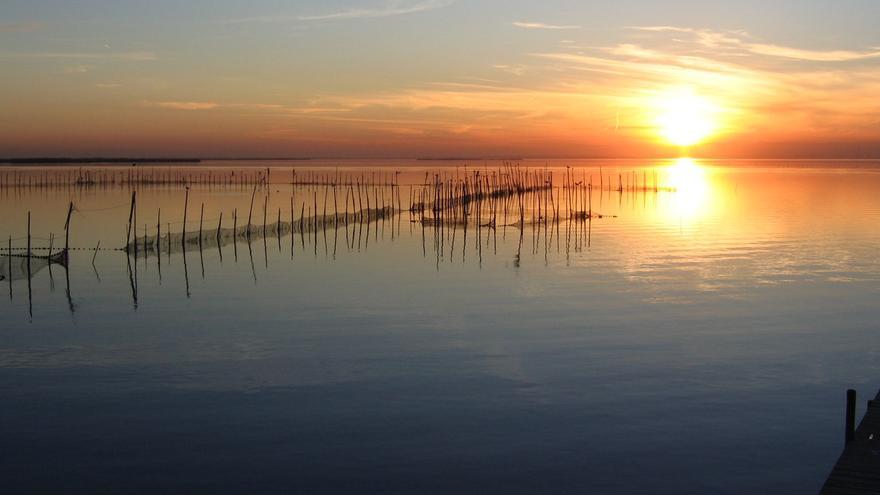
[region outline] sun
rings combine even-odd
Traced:
[[[656,104],[657,110],[656,124],[660,135],[669,143],[677,146],[686,147],[700,143],[713,134],[717,128],[717,124],[715,116],[717,112],[716,107],[711,101],[687,89],[678,89],[658,96]]]

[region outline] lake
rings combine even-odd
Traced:
[[[7,493],[246,493],[274,491],[309,493],[539,493],[668,494],[817,493],[843,447],[844,390],[856,387],[864,400],[880,387],[880,161],[538,160],[519,161],[314,160],[282,162],[1,167],[0,179],[0,364],[2,480]],[[34,257],[62,248],[69,203],[73,202],[67,260],[25,259],[29,211]],[[514,177],[525,178],[526,194],[510,193]]]

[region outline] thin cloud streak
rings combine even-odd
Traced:
[[[229,24],[258,23],[281,23],[341,20],[352,19],[363,19],[392,17],[418,13],[438,9],[452,5],[457,0],[425,0],[413,3],[396,0],[388,0],[383,6],[376,8],[354,8],[322,14],[308,15],[271,15],[223,20],[218,22]]]
[[[387,2],[383,8],[373,9],[351,9],[339,12],[321,15],[305,16],[301,16],[297,19],[305,21],[343,19],[388,17],[411,14],[444,7],[451,5],[455,0],[427,0],[410,5],[402,4],[402,2],[394,1]]]
[[[693,35],[698,43],[708,48],[718,48],[724,46],[735,47],[752,54],[810,62],[845,62],[880,58],[880,48],[873,48],[869,51],[835,50],[811,50],[760,42],[751,41],[748,33],[741,31],[720,32],[710,30],[671,26],[636,26],[629,29],[647,32],[662,33],[681,33]]]
[[[45,28],[45,24],[40,22],[17,22],[13,23],[0,23],[0,33],[27,33],[39,31]]]
[[[581,29],[581,26],[571,25],[556,25],[537,22],[532,22],[516,21],[511,23],[513,26],[525,29],[538,30],[572,30]]]
[[[261,103],[224,103],[213,101],[144,101],[143,106],[174,110],[193,111],[205,111],[218,109],[255,111],[277,115],[311,115],[349,112],[349,108],[304,107],[293,107],[279,104]]]
[[[752,53],[791,59],[816,62],[842,62],[871,59],[880,57],[880,51],[867,51],[861,52],[841,50],[829,51],[821,51],[807,50],[767,44],[751,44],[747,46]]]
[[[69,74],[81,74],[86,73],[95,68],[94,66],[82,64],[79,65],[70,66],[64,68],[64,73]]]
[[[205,110],[211,110],[220,107],[220,104],[215,102],[198,102],[194,101],[190,102],[178,101],[168,101],[164,102],[145,102],[144,105],[147,106],[157,107],[176,110],[194,111]]]
[[[131,52],[42,52],[20,53],[12,53],[0,54],[0,58],[39,59],[73,59],[96,60],[113,60],[136,61],[156,61],[160,59],[155,53],[143,51],[133,51]]]

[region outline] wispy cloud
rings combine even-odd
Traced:
[[[808,50],[769,44],[751,44],[747,46],[752,53],[798,60],[818,62],[841,62],[870,59],[876,58],[880,57],[880,50],[864,51],[856,51],[840,50],[824,51]]]
[[[145,106],[169,109],[174,110],[199,111],[221,109],[226,109],[256,111],[280,113],[317,113],[324,110],[319,108],[295,108],[279,104],[263,103],[218,102],[214,101],[146,101],[142,103]]]
[[[81,74],[86,73],[95,68],[91,65],[80,64],[78,65],[69,66],[64,68],[64,72],[67,74]]]
[[[457,0],[424,0],[416,1],[394,0],[386,0],[383,4],[372,8],[352,8],[328,13],[305,15],[270,15],[223,20],[219,22],[231,24],[244,23],[279,23],[357,19],[380,18],[391,17],[411,14],[443,8],[452,4]]]
[[[27,33],[42,30],[45,26],[45,24],[40,22],[17,22],[13,23],[0,23],[0,33]]]
[[[514,26],[525,29],[542,30],[570,30],[581,29],[581,26],[573,25],[559,25],[549,24],[538,22],[534,22],[517,21],[510,23]]]
[[[318,15],[306,16],[300,16],[299,20],[321,20],[340,19],[365,18],[388,17],[416,13],[448,6],[452,4],[455,0],[425,0],[413,3],[398,1],[387,1],[384,6],[372,9],[350,9],[338,12]]]
[[[812,50],[755,41],[749,34],[743,31],[728,31],[722,32],[705,29],[699,29],[671,26],[638,26],[630,28],[641,31],[659,33],[678,33],[691,35],[698,44],[708,48],[718,48],[723,46],[734,47],[751,54],[811,62],[844,62],[880,58],[880,48],[873,48],[861,51],[847,50]]]
[[[674,26],[630,26],[629,29],[641,31],[658,32],[683,32],[688,33],[696,31],[695,29],[691,28],[680,27]]]
[[[165,101],[163,102],[145,102],[145,106],[150,106],[176,110],[185,110],[189,111],[206,110],[211,110],[220,107],[220,104],[215,102],[195,101]]]
[[[513,74],[517,76],[521,76],[526,73],[526,68],[522,65],[513,65],[501,64],[497,64],[492,66],[492,68],[498,70],[506,72]]]
[[[0,57],[7,58],[36,59],[71,59],[94,60],[113,60],[136,61],[157,61],[159,58],[155,53],[146,51],[131,51],[129,52],[36,52],[10,53],[0,54]]]

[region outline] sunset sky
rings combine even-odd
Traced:
[[[880,2],[873,0],[741,0],[737,2],[626,0],[610,2],[507,0],[312,0],[78,1],[5,0],[0,8],[0,109],[0,156],[136,156],[267,157],[659,157],[683,154],[667,122],[684,112],[698,112],[703,132],[687,154],[711,157],[880,157]]]

